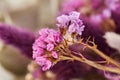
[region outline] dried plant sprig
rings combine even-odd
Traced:
[[[120,69],[118,68],[114,68],[102,65],[90,60],[86,59],[84,60],[80,58],[73,55],[71,57],[75,60],[85,63],[90,66],[91,66],[100,70],[111,72],[115,73],[120,74]]]
[[[35,44],[39,46],[33,46],[33,50],[37,51],[38,49],[38,52],[40,47],[41,48],[45,51],[43,53],[42,49],[39,54],[39,52],[33,54],[34,56],[35,54],[34,58],[37,62],[38,64],[46,68],[42,70],[46,70],[48,69],[52,66],[56,64],[57,62],[65,60],[72,61],[76,60],[80,62],[84,63],[90,66],[101,70],[110,72],[120,74],[120,66],[119,62],[116,61],[111,58],[104,53],[97,49],[97,45],[94,42],[94,40],[92,41],[89,40],[89,37],[86,42],[83,42],[83,40],[80,36],[82,35],[82,31],[84,30],[84,26],[82,22],[79,18],[80,13],[79,15],[77,12],[73,12],[68,15],[63,15],[57,18],[58,20],[58,31],[56,31],[48,29],[47,31],[41,31],[42,35],[39,33],[40,34],[38,38],[37,39],[38,42],[35,41]],[[94,61],[90,60],[85,57],[84,56],[82,53],[85,49],[86,48],[94,52],[100,57],[104,59],[106,62],[106,64],[104,63],[105,64],[98,63],[97,59],[96,61]],[[77,44],[82,47],[81,48],[81,49],[77,51],[70,49],[70,46],[74,46],[72,45]],[[55,51],[57,56],[56,58],[53,56],[52,55],[53,53],[51,52]],[[112,67],[106,66],[107,62],[108,63],[111,65],[115,66],[116,67]],[[47,45],[52,43],[54,45],[52,46],[48,45],[50,46],[49,50],[47,47],[49,46]],[[44,46],[40,44],[43,44],[44,41]],[[59,40],[57,43],[57,39]],[[55,38],[56,37],[58,38]],[[41,43],[38,43],[39,42]]]
[[[103,65],[98,63],[96,61],[92,61],[87,59],[81,53],[76,53],[79,54],[80,56],[73,55],[75,54],[69,53],[70,51],[67,51],[67,53],[64,52],[62,50],[60,58],[55,63],[59,62],[59,61],[62,61],[62,60],[70,60],[70,61],[73,61],[76,60],[98,69],[105,71],[112,72],[114,73],[120,74],[120,68],[118,66],[117,67],[108,67],[109,66]],[[85,45],[84,43],[85,46],[88,45],[88,44]],[[119,65],[119,63],[116,62]],[[100,50],[97,49],[98,51]],[[65,56],[64,54],[66,54]],[[69,54],[71,54],[70,56]],[[112,59],[114,61],[113,59]],[[69,49],[68,50],[69,50]],[[96,54],[97,54],[97,53]],[[63,55],[63,56],[62,55]],[[107,57],[108,57],[108,56]],[[108,60],[109,61],[109,60]],[[118,68],[117,68],[118,67]]]
[[[88,60],[88,59],[84,57],[81,53],[77,53],[78,55],[77,56],[71,53],[70,52],[72,51],[67,51],[67,53],[63,52],[65,53],[61,52],[62,53],[60,54],[64,56],[60,57],[62,58],[58,60],[54,63],[56,63],[63,60],[68,60],[72,61],[76,60],[86,64],[93,67],[101,70],[115,73],[120,74],[120,70],[119,66],[115,67],[109,67],[105,65],[100,64],[95,61]],[[109,62],[112,62],[110,61],[109,61],[109,59],[105,59]],[[116,62],[115,66],[116,64],[119,65],[119,63],[115,61]],[[111,60],[113,60],[114,62],[114,60],[109,57],[110,59]],[[85,46],[88,45],[88,44],[85,45],[85,42],[84,44]],[[65,56],[62,54],[66,54],[66,56]],[[97,50],[99,51],[98,48]],[[108,57],[107,54],[106,56]],[[104,53],[103,55],[105,55]],[[83,44],[83,43],[82,42],[82,44]],[[90,46],[91,45],[89,45],[89,46]],[[92,46],[92,48],[93,48],[93,47]],[[91,48],[90,47],[90,49],[91,49]],[[69,49],[68,48],[68,50],[69,50]],[[96,53],[97,55],[97,52]],[[72,55],[69,55],[70,54]],[[81,56],[78,56],[79,55]],[[114,63],[113,62],[113,64],[114,64]]]
[[[104,53],[93,46],[93,47],[87,44],[81,43],[86,46],[91,50],[93,51],[100,56],[110,63],[111,63],[120,68],[120,64],[113,59],[106,55],[104,54],[106,53]]]

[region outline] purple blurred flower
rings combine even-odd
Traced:
[[[94,23],[100,25],[103,21],[110,18],[111,16],[111,11],[108,9],[104,9],[100,12],[102,13],[94,14],[93,13],[90,17],[91,22],[96,22]]]
[[[120,13],[119,9],[120,11],[120,0],[105,0],[105,3],[110,10],[116,11]]]
[[[118,5],[114,3],[118,2],[115,0],[116,1],[112,0],[113,1],[109,0],[87,0],[83,2],[82,0],[78,0],[82,2],[82,5],[77,6],[78,9],[72,10],[70,11],[80,11],[81,15],[83,15],[89,18],[90,20],[92,17],[93,25],[95,21],[96,22],[99,22],[99,26],[101,23],[102,22],[107,19],[110,18],[111,18],[111,9],[109,8],[109,4],[113,4]],[[65,8],[66,8],[66,7],[69,8],[69,7],[70,6],[74,7],[72,8],[77,8],[71,5],[73,4],[76,5],[76,1],[71,2],[68,0],[69,1],[65,0],[63,3],[66,6],[64,6],[62,6],[63,8],[61,8],[60,12],[63,13],[67,13],[67,14],[70,12],[64,12],[64,8]],[[68,4],[70,5],[69,6],[68,6],[67,5]],[[96,20],[97,18],[97,21]]]
[[[120,75],[116,74],[112,74],[112,73],[107,72],[103,75],[109,80],[120,80]]]
[[[109,8],[110,9],[112,10],[112,18],[114,21],[116,25],[116,32],[120,34],[120,21],[119,23],[120,19],[120,0],[109,0],[111,1],[107,0],[106,0],[106,4]]]
[[[82,21],[79,19],[80,13],[74,11],[70,13],[68,14],[70,15],[62,15],[58,17],[57,16],[57,20],[58,24],[57,23],[58,28],[63,28],[67,29],[70,34],[72,33],[76,33],[80,35],[82,34],[82,30],[83,31],[85,26],[84,26]]]
[[[71,0],[65,0],[64,4],[63,2],[61,9],[63,10],[60,12],[65,13],[69,13],[69,12],[78,10],[80,6],[82,6],[84,2],[84,0],[75,0],[77,1]]]
[[[51,68],[51,69],[56,75],[57,79],[55,80],[69,80],[73,78],[77,78],[75,79],[79,78],[78,79],[82,77],[88,72],[89,72],[90,68],[91,67],[85,66],[86,65],[79,63],[81,62],[76,61],[72,62],[62,61],[58,63]]]
[[[31,58],[32,56],[32,45],[35,39],[35,37],[33,33],[22,29],[19,29],[12,25],[9,25],[4,23],[0,23],[0,39],[4,41],[2,42],[6,42],[4,43],[9,44],[15,46],[17,48],[24,54]]]
[[[104,72],[104,76],[109,80],[120,80],[120,74],[117,74],[109,72]],[[112,65],[107,64],[109,65],[105,65],[111,67],[116,67]],[[119,56],[119,55],[118,54],[118,56]]]
[[[51,58],[58,58],[58,54],[55,50],[54,52],[54,47],[59,43],[61,42],[62,38],[61,39],[61,34],[59,32],[52,29],[46,28],[42,29],[39,31],[39,33],[38,38],[36,39],[33,45],[33,57],[38,64],[42,66],[42,70],[46,70],[50,68],[52,65],[52,61],[48,59]]]
[[[101,6],[102,5],[104,4],[104,0],[89,0],[90,3],[93,9],[99,9]]]

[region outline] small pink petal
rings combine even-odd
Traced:
[[[52,67],[52,62],[48,60],[46,60],[45,64],[42,68],[43,71],[45,71],[49,69],[50,69],[51,65]]]
[[[54,58],[58,58],[58,54],[54,51],[52,51],[52,57]]]
[[[52,51],[54,47],[54,45],[50,43],[50,44],[47,45],[47,49],[48,51]]]
[[[71,20],[75,19],[79,19],[80,13],[75,11],[74,11],[70,13],[69,12],[69,17]]]
[[[37,57],[35,60],[41,67],[42,65],[42,70],[44,71],[48,69],[52,66],[52,62],[47,59],[46,57],[42,56],[41,57]]]
[[[33,58],[34,60],[37,56],[38,57],[44,53],[44,50],[41,48],[37,48],[37,50],[33,50]]]

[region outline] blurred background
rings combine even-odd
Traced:
[[[17,25],[17,27],[27,28],[28,29],[34,32],[43,27],[51,27],[55,25],[55,18],[57,14],[59,6],[62,1],[63,0],[0,0],[0,22],[2,22],[10,24]],[[15,48],[14,47],[3,44],[1,40],[0,43],[0,80],[24,80],[25,75],[27,71],[27,66],[30,61],[28,58],[23,55],[19,54],[21,52]]]
[[[34,32],[36,34],[38,30],[44,27],[50,27],[55,28],[56,24],[56,18],[59,14],[63,14],[63,13],[67,14],[72,11],[79,11],[82,15],[82,19],[86,27],[83,33],[82,37],[87,39],[90,36],[95,39],[97,46],[98,44],[98,49],[104,52],[108,55],[112,55],[119,54],[118,58],[120,58],[120,44],[117,43],[120,43],[120,15],[120,0],[0,0],[0,22],[6,23],[11,25],[15,25],[15,27],[25,28],[29,30]],[[54,80],[56,79],[52,79],[53,77],[55,78],[55,75],[49,71],[45,73],[46,75],[40,71],[38,66],[28,58],[26,56],[22,55],[20,51],[14,47],[10,45],[5,45],[0,39],[0,80],[34,80],[31,75],[33,75],[34,71],[38,71],[39,73],[37,74],[42,74],[38,77],[42,76],[46,76],[51,78],[46,80]],[[73,63],[67,64],[63,62],[59,64],[55,67],[57,75],[58,76],[60,75],[59,80],[66,80],[62,77],[72,77],[68,74],[71,72],[71,75],[77,75],[73,72],[78,72],[78,76],[79,78],[79,73],[85,73],[84,76],[86,78],[86,72],[88,76],[90,73],[92,77],[91,79],[80,79],[82,78],[76,79],[69,79],[72,80],[108,80],[106,79],[98,78],[98,76],[94,75],[92,75],[91,72],[94,72],[94,74],[98,73],[101,78],[101,72],[95,71],[92,70],[90,66],[87,66],[83,64],[81,66],[77,65],[80,63],[76,63],[74,66]],[[35,80],[45,80],[41,78],[37,79]],[[78,68],[78,67],[82,67],[83,68],[79,68],[80,70],[79,72]],[[66,70],[65,74],[62,72]],[[85,69],[87,70],[85,72],[84,68]],[[61,65],[61,64],[62,64],[62,68]]]

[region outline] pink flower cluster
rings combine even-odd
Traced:
[[[52,57],[55,59],[58,58],[58,54],[55,50],[54,52],[54,47],[59,43],[60,43],[62,39],[61,40],[61,36],[59,32],[52,29],[46,28],[42,29],[39,31],[39,33],[38,38],[36,39],[33,45],[33,59],[35,59],[35,60],[38,64],[42,66],[42,70],[46,70],[50,68],[52,65],[52,61],[51,61],[47,58]]]
[[[76,33],[80,35],[82,34],[82,30],[83,31],[85,26],[83,24],[82,20],[79,19],[80,13],[75,11],[72,12],[68,14],[70,15],[62,15],[58,17],[57,18],[57,22],[58,22],[57,26],[60,28],[64,28],[68,30],[69,33]]]
[[[56,51],[57,45],[61,43],[62,41],[62,37],[63,37],[61,32],[60,30],[56,31],[52,29],[46,28],[42,29],[39,32],[39,34],[33,45],[33,59],[35,59],[35,60],[38,64],[42,66],[42,70],[44,70],[44,71],[50,68],[53,64],[54,60],[56,60],[59,56],[58,52]],[[84,28],[84,26],[81,20],[79,19],[80,13],[76,12],[72,12],[68,15],[64,15],[57,17],[58,22],[57,27],[58,25],[59,29],[61,28],[65,28],[68,33],[77,33],[77,34],[81,35]],[[68,34],[70,35],[72,34]]]

